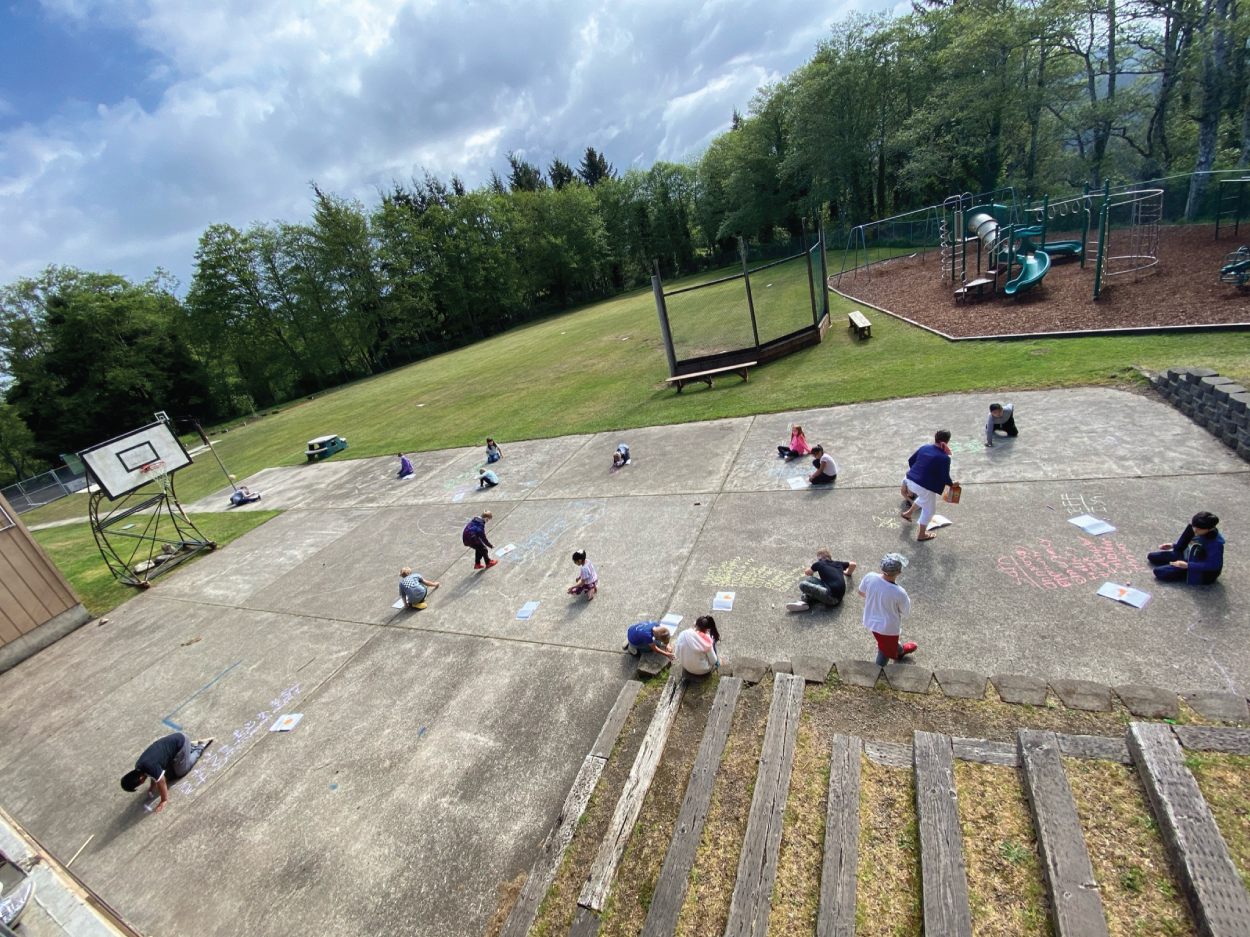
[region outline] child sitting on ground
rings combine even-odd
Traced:
[[[617,469],[630,463],[630,452],[628,446],[622,443],[617,446],[613,456],[613,468]]]
[[[630,626],[627,632],[627,642],[623,648],[633,656],[637,657],[647,650],[651,650],[670,659],[674,658],[674,652],[667,649],[673,634],[673,629],[653,621],[643,621]]]
[[[429,590],[438,588],[440,584],[436,582],[427,581],[419,574],[414,574],[410,568],[405,567],[400,570],[401,579],[399,585],[400,597],[408,608],[423,609],[427,607],[425,601]]]
[[[258,493],[253,493],[245,486],[241,486],[235,490],[230,499],[232,505],[237,506],[255,502],[261,500],[261,495]]]
[[[791,427],[790,442],[788,446],[778,446],[779,457],[788,459],[808,454],[811,450],[807,442],[801,425],[796,424]]]
[[[675,659],[686,674],[699,675],[707,674],[721,666],[717,649],[720,638],[713,616],[701,616],[696,621],[694,627],[682,632],[675,645]]]
[[[497,475],[494,471],[484,468],[479,468],[479,489],[487,488],[496,486],[499,482]]]
[[[414,470],[412,463],[405,454],[399,452],[400,465],[397,477],[402,479],[413,474]]]
[[[588,601],[594,599],[598,584],[597,575],[593,566],[588,560],[585,551],[578,551],[573,553],[572,560],[580,570],[573,586],[568,589],[568,594],[573,595],[586,594]]]
[[[493,439],[488,437],[486,443],[487,464],[492,464],[501,458],[501,451]]]
[[[817,552],[817,560],[805,571],[805,576],[798,586],[801,596],[800,600],[787,603],[786,608],[791,611],[800,612],[809,610],[810,604],[814,602],[832,607],[841,604],[845,595],[846,587],[846,578],[854,572],[857,563],[850,561],[833,561],[831,551],[827,548],[819,548]]]

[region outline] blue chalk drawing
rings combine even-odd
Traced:
[[[331,791],[337,790],[338,786],[337,784],[332,784],[328,786]]]
[[[502,558],[502,562],[521,563],[527,558],[541,555],[553,546],[565,534],[574,529],[585,526],[602,518],[606,510],[606,502],[602,500],[585,500],[573,502],[566,508],[552,515],[523,543]]]
[[[171,721],[173,716],[197,697],[212,686],[242,662],[241,658],[204,686],[181,704],[163,719],[162,723],[172,728],[176,731],[182,731],[184,727]]]

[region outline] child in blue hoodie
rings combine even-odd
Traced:
[[[1222,570],[1225,540],[1218,530],[1219,517],[1209,512],[1201,511],[1193,516],[1190,523],[1176,542],[1161,544],[1159,551],[1148,553],[1148,560],[1154,567],[1153,574],[1159,581],[1184,582],[1191,584],[1210,584],[1217,580]]]

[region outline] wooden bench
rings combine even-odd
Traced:
[[[961,299],[966,299],[974,294],[978,297],[983,295],[984,287],[996,283],[996,277],[982,277],[967,282],[962,286],[954,291],[956,303]]]
[[[858,338],[862,340],[871,337],[871,322],[858,310],[854,310],[848,314],[849,328],[856,331]]]
[[[758,365],[756,361],[748,361],[740,364],[680,375],[673,376],[666,379],[666,383],[675,384],[679,393],[681,393],[683,386],[687,383],[702,381],[712,388],[714,376],[725,373],[739,373],[744,382],[748,381],[748,368]]]

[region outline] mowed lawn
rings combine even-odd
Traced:
[[[138,593],[136,589],[117,582],[102,558],[89,526],[83,523],[36,531],[33,535],[64,575],[92,615],[98,617]],[[191,520],[204,536],[222,546],[277,515],[281,511],[249,511],[234,513],[191,515]],[[200,553],[178,567],[195,562],[207,553]],[[167,575],[177,575],[176,570]]]
[[[1036,388],[1136,380],[1132,367],[1207,366],[1243,382],[1250,382],[1250,332],[952,343],[869,309],[874,337],[861,343],[844,327],[851,303],[831,293],[833,322],[824,343],[752,371],[749,384],[729,375],[710,388],[698,384],[679,395],[664,384],[668,372],[651,291],[640,290],[515,329],[486,341],[330,391],[314,399],[273,408],[281,411],[218,435],[215,450],[239,480],[265,467],[302,462],[306,440],[333,432],[347,437],[350,448],[335,459],[393,455],[397,452],[483,444],[488,434],[501,441],[591,432],[954,391]],[[227,484],[215,461],[206,452],[177,476],[177,492],[185,504]],[[73,496],[23,516],[28,524],[85,514],[86,497]],[[788,293],[809,310],[804,273],[788,279]],[[718,312],[710,307],[699,310],[704,333]],[[757,293],[769,282],[767,270],[752,281]],[[669,290],[697,281],[693,279],[665,284]],[[834,252],[829,265],[836,271],[842,254]],[[721,272],[701,274],[698,281],[725,275]]]

